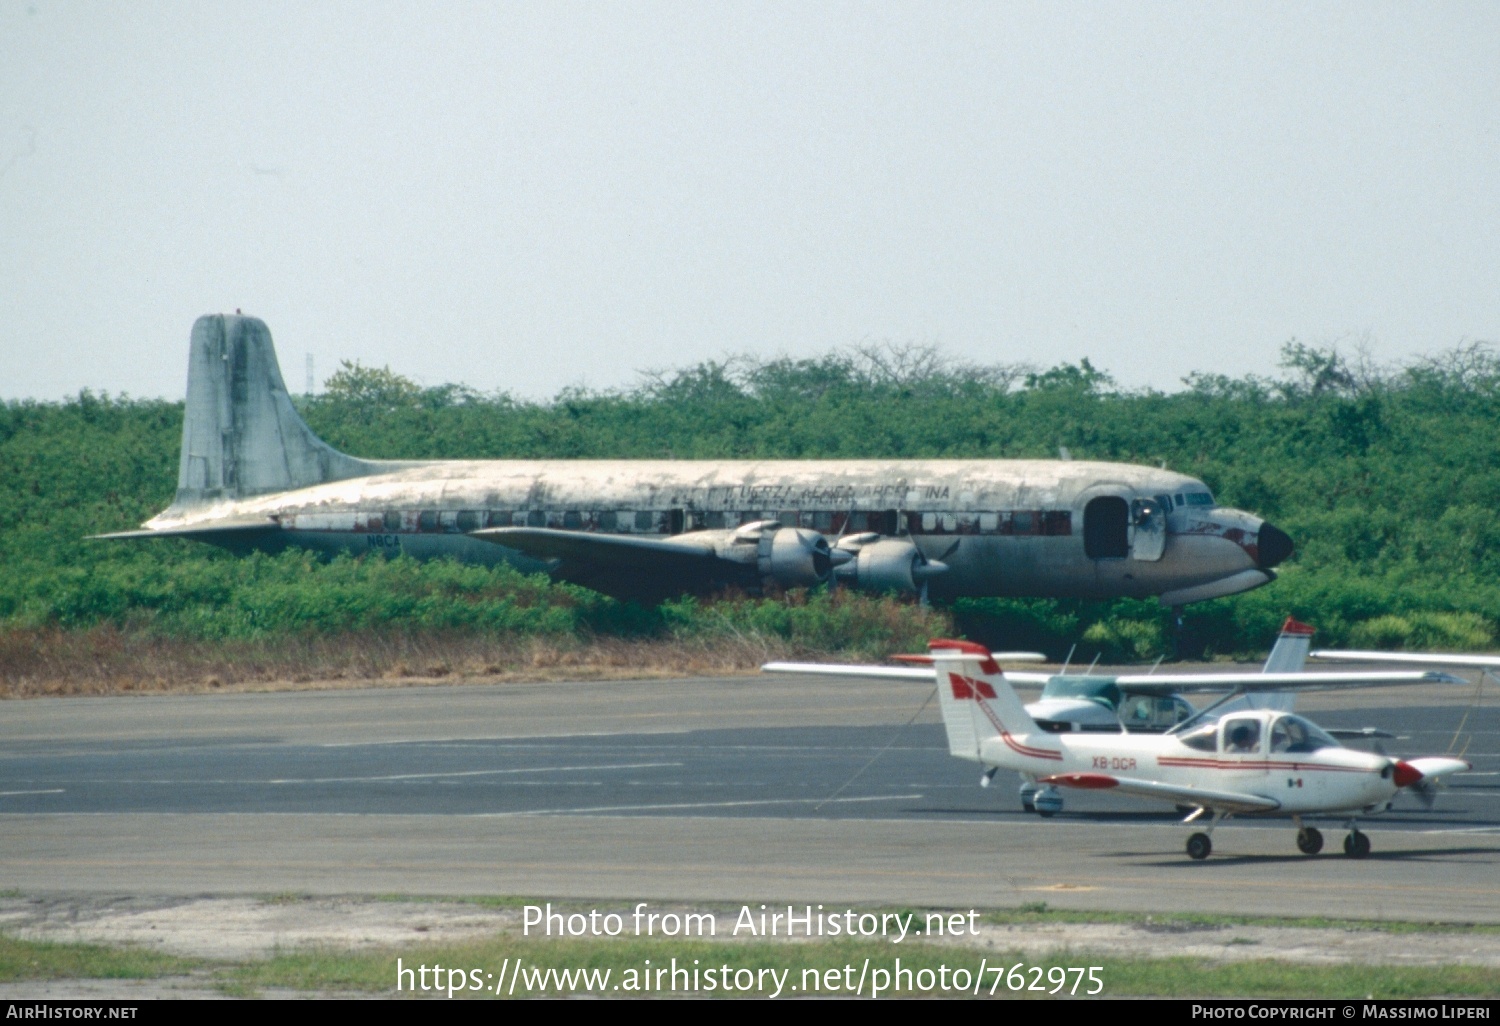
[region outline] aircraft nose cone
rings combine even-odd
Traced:
[[[1396,786],[1404,788],[1422,781],[1423,775],[1420,770],[1404,761],[1396,761],[1393,766],[1393,775]]]
[[[1289,535],[1268,523],[1261,523],[1258,540],[1259,566],[1265,569],[1274,568],[1288,558],[1294,551],[1294,544]]]

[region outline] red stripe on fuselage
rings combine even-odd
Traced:
[[[1376,773],[1371,769],[1300,762],[1247,761],[1240,762],[1205,758],[1178,757],[1162,756],[1157,759],[1158,765],[1169,767],[1226,770],[1269,770],[1316,771],[1353,773]]]

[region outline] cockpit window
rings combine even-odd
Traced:
[[[1285,715],[1274,722],[1271,733],[1271,752],[1296,754],[1313,752],[1322,748],[1339,747],[1338,742],[1312,722],[1295,715]]]
[[[1215,505],[1214,500],[1211,494],[1207,492],[1189,492],[1184,495],[1186,501],[1186,505],[1190,506],[1209,507]]]
[[[1223,736],[1225,752],[1233,754],[1249,754],[1257,752],[1260,746],[1261,724],[1258,719],[1242,718],[1234,718],[1225,722]]]

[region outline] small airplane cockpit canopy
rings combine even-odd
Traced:
[[[1092,701],[1114,710],[1119,707],[1122,697],[1120,690],[1112,677],[1092,676],[1070,676],[1058,675],[1051,678],[1043,689],[1041,698],[1066,698]]]
[[[1240,714],[1227,716],[1201,724],[1180,736],[1180,741],[1189,748],[1206,752],[1218,751],[1227,754],[1254,754],[1263,751],[1263,743],[1269,726],[1269,749],[1271,754],[1304,754],[1331,747],[1340,747],[1339,742],[1311,721],[1297,715],[1260,713],[1248,715]]]

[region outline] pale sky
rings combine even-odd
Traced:
[[[1282,342],[1367,342],[1391,361],[1500,335],[1500,4],[1464,3],[455,3],[70,3],[0,0],[0,397],[59,398],[82,389],[181,398],[190,326],[199,314],[243,309],[269,322],[289,386],[300,392],[309,353],[321,381],[347,358],[414,377],[546,398],[569,384],[605,388],[633,383],[637,372],[741,353],[811,355],[866,340],[937,344],[964,361],[1054,363],[1087,357],[1128,385],[1173,389],[1188,371],[1273,373]]]

